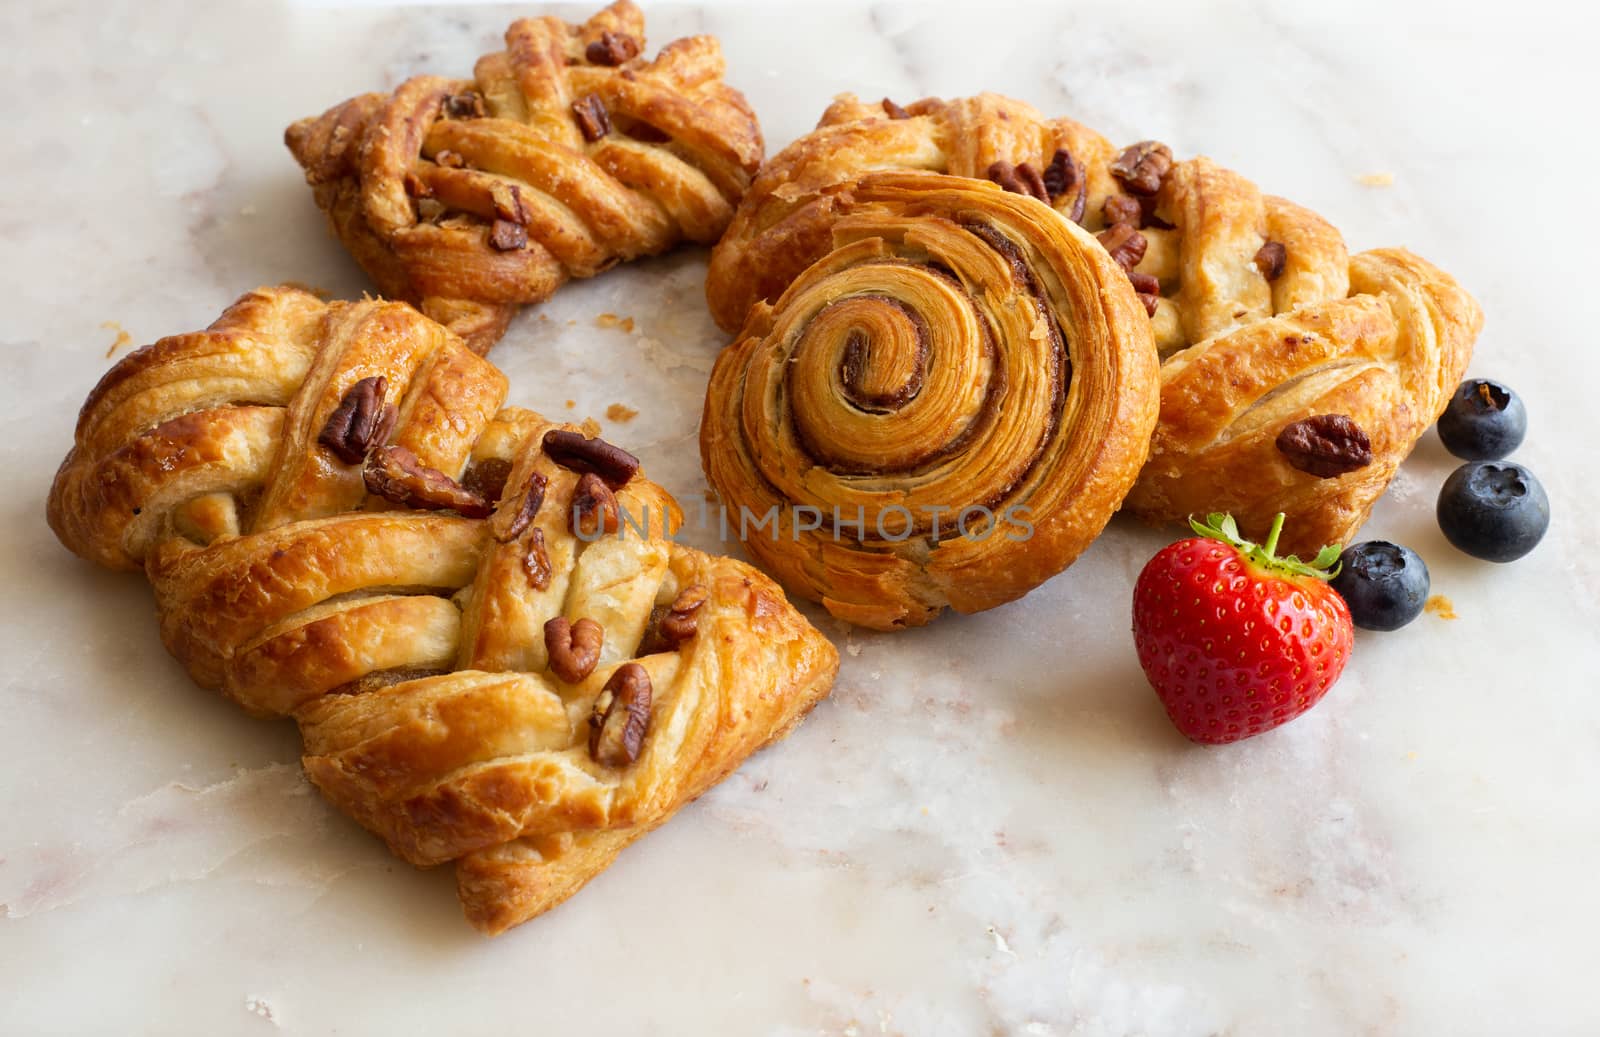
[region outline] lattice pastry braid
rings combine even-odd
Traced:
[[[637,473],[635,458],[576,427],[553,424],[526,410],[500,408],[506,380],[445,329],[398,302],[324,303],[297,289],[264,289],[243,297],[207,331],[165,339],[124,358],[91,393],[49,500],[49,520],[65,545],[113,568],[144,567],[155,589],[164,642],[201,685],[219,689],[256,715],[293,715],[305,737],[305,771],[330,800],[420,867],[453,861],[468,920],[490,934],[525,921],[567,898],[631,843],[730,772],[751,752],[786,734],[830,688],[838,655],[765,577],[745,564],[682,547],[665,538],[680,516],[672,497]]]
[[[1217,510],[1231,510],[1247,534],[1260,537],[1277,511],[1288,512],[1289,550],[1312,552],[1324,542],[1348,542],[1420,435],[1436,419],[1465,369],[1482,317],[1476,302],[1450,276],[1405,250],[1382,249],[1349,257],[1339,233],[1322,218],[1201,157],[1177,162],[1165,146],[1148,140],[1120,150],[1094,131],[1066,119],[1047,120],[1023,103],[988,94],[963,100],[867,105],[848,95],[833,103],[814,132],[786,148],[762,170],[713,255],[706,295],[722,327],[735,330],[756,300],[775,298],[803,268],[831,248],[831,228],[852,195],[841,186],[874,169],[919,169],[994,180],[1010,190],[1032,195],[1093,232],[1138,290],[1163,357],[1161,413],[1146,468],[1127,503],[1136,513],[1160,523]]]
[[[872,175],[822,197],[833,249],[798,274],[775,303],[757,303],[737,341],[720,355],[713,371],[700,438],[708,478],[738,520],[749,550],[790,587],[851,622],[887,630],[926,623],[947,606],[969,613],[1014,600],[1067,566],[1103,529],[1143,464],[1156,415],[1158,363],[1148,320],[1123,271],[1083,230],[1040,203],[982,181],[917,172]]]
[[[386,296],[412,301],[483,352],[500,336],[518,305],[543,301],[570,277],[590,277],[623,260],[659,253],[684,240],[710,245],[720,236],[763,156],[760,128],[744,97],[722,81],[724,66],[718,41],[707,35],[676,40],[645,61],[643,16],[631,0],[618,0],[579,26],[551,17],[520,19],[507,28],[504,50],[480,58],[471,81],[416,76],[390,94],[365,94],[288,128],[285,139],[337,234]]]

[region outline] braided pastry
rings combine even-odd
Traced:
[[[1450,276],[1406,251],[1385,249],[1350,257],[1337,230],[1313,212],[1259,191],[1253,183],[1203,157],[1176,162],[1166,146],[1148,140],[1119,150],[1094,131],[1066,119],[1046,120],[1024,103],[986,94],[964,100],[868,105],[846,95],[829,107],[815,132],[789,146],[762,170],[713,255],[706,293],[717,322],[732,331],[758,300],[774,298],[797,273],[830,249],[829,231],[849,193],[828,189],[876,169],[920,169],[994,180],[1009,190],[1032,195],[1094,233],[1137,290],[1164,361],[1160,415],[1147,466],[1127,503],[1151,522],[1179,521],[1190,514],[1231,510],[1247,535],[1262,537],[1276,512],[1287,512],[1288,550],[1307,551],[1352,537],[1414,443],[1441,412],[1464,370],[1483,317],[1476,303]]]
[[[412,301],[484,353],[502,333],[518,305],[543,301],[570,277],[590,277],[623,260],[663,252],[682,240],[710,244],[720,236],[761,160],[763,148],[757,120],[742,95],[722,82],[724,64],[717,40],[704,35],[672,41],[651,61],[643,60],[644,18],[631,0],[619,0],[578,26],[553,17],[518,19],[505,32],[506,50],[481,57],[470,81],[423,76],[408,80],[391,94],[365,94],[287,128],[285,138],[336,233],[386,296]]]
[[[636,472],[637,460],[578,427],[554,425],[528,410],[500,409],[506,380],[448,331],[398,302],[324,303],[297,289],[264,289],[243,297],[207,331],[166,339],[124,358],[91,393],[49,500],[49,521],[67,547],[106,566],[145,569],[155,589],[164,643],[196,679],[262,716],[294,716],[305,739],[305,771],[329,799],[419,867],[455,860],[461,899],[471,923],[493,934],[541,913],[571,895],[627,845],[724,777],[750,753],[785,734],[830,688],[838,656],[767,578],[744,564],[682,547],[668,539],[681,516],[671,496]]]
[[[757,303],[737,341],[720,355],[713,371],[701,433],[703,465],[727,508],[735,509],[749,550],[789,586],[851,622],[886,630],[926,623],[947,606],[970,613],[1015,599],[1067,566],[1105,526],[1144,461],[1157,403],[1157,358],[1144,312],[1123,272],[1087,233],[1039,203],[982,181],[919,173],[883,173],[825,193],[817,209],[829,213],[832,250],[797,275],[775,304]]]

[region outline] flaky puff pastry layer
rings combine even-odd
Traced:
[[[593,438],[595,426],[556,425],[529,411],[501,407],[506,380],[452,334],[405,305],[373,301],[326,304],[297,289],[262,289],[239,300],[208,331],[165,339],[122,360],[91,394],[49,500],[49,520],[66,546],[107,566],[144,569],[154,586],[164,642],[201,685],[218,689],[256,715],[296,717],[305,739],[305,771],[330,800],[420,867],[455,862],[461,899],[470,922],[493,934],[533,917],[570,896],[629,844],[731,771],[751,752],[786,734],[828,690],[838,665],[835,649],[791,607],[775,584],[748,565],[685,548],[669,539],[681,516],[671,496],[640,474],[599,467],[545,445],[550,432]],[[638,668],[649,688],[630,757],[590,749],[590,721],[618,670]],[[363,466],[397,446],[463,497],[455,511],[368,490]],[[365,461],[343,461],[323,433],[339,423],[338,408],[381,379],[392,420],[376,425]],[[599,625],[598,647],[584,663],[545,628],[555,618]],[[596,496],[615,501],[611,533],[597,524]]]
[[[662,252],[682,241],[709,244],[718,240],[763,156],[759,124],[743,96],[723,82],[724,61],[717,40],[702,35],[669,42],[652,61],[644,59],[644,17],[630,0],[619,0],[578,26],[550,17],[519,19],[506,30],[504,50],[480,58],[469,81],[422,75],[405,82],[391,94],[365,94],[289,127],[284,137],[336,233],[386,296],[412,301],[483,353],[501,334],[518,305],[543,301],[570,277],[589,277],[621,261]]]
[[[1104,527],[1143,464],[1157,407],[1157,358],[1147,318],[1123,272],[1087,233],[1041,204],[982,181],[921,173],[872,175],[829,193],[832,250],[795,277],[775,304],[757,303],[737,341],[720,355],[713,372],[701,432],[702,457],[709,480],[738,521],[747,547],[790,588],[854,623],[886,630],[927,623],[946,607],[971,613],[1015,599],[1069,565]]]
[[[835,100],[813,132],[790,145],[765,166],[713,254],[706,295],[718,323],[732,331],[759,300],[775,300],[798,273],[832,248],[831,228],[848,196],[838,188],[874,170],[925,170],[967,177],[990,177],[1035,196],[1111,248],[1138,288],[1163,364],[1160,418],[1147,468],[1127,502],[1150,522],[1180,522],[1189,515],[1229,509],[1247,534],[1263,536],[1277,511],[1287,512],[1283,547],[1310,554],[1324,543],[1349,542],[1422,432],[1436,419],[1466,367],[1483,316],[1475,301],[1447,274],[1408,252],[1386,249],[1351,257],[1338,231],[1314,212],[1260,190],[1250,180],[1203,157],[1177,161],[1166,147],[1150,140],[1119,149],[1098,133],[1068,119],[1046,119],[1028,105],[989,93],[966,99],[869,104],[847,95]],[[1360,449],[1333,461],[1290,456],[1277,444],[1290,425],[1345,418]]]

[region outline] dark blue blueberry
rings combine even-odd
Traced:
[[[1461,383],[1438,421],[1438,432],[1449,453],[1466,460],[1486,460],[1506,457],[1520,445],[1526,432],[1527,414],[1521,398],[1502,384],[1486,379],[1470,379]]]
[[[1340,556],[1340,570],[1330,585],[1345,599],[1355,625],[1370,630],[1391,631],[1408,624],[1422,612],[1430,589],[1429,572],[1421,557],[1409,548],[1384,541],[1368,541],[1348,547]]]
[[[1442,532],[1453,545],[1469,555],[1494,562],[1509,562],[1524,556],[1538,544],[1548,528],[1550,515],[1548,497],[1538,480],[1524,466],[1512,462],[1476,461],[1462,465],[1446,481],[1438,498],[1437,517]]]

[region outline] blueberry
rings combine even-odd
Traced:
[[[1521,398],[1502,384],[1486,379],[1469,379],[1461,383],[1438,421],[1438,433],[1448,451],[1458,457],[1469,460],[1486,460],[1506,457],[1522,443],[1526,431],[1527,415]]]
[[[1453,545],[1469,555],[1494,562],[1509,562],[1524,556],[1538,544],[1549,526],[1549,503],[1545,491],[1534,475],[1521,465],[1511,462],[1475,461],[1462,465],[1446,480],[1437,503],[1437,518],[1442,532]]]
[[[1391,631],[1408,624],[1422,612],[1430,589],[1429,572],[1423,560],[1411,549],[1384,541],[1368,541],[1348,547],[1340,556],[1340,570],[1330,585],[1345,599],[1355,625],[1370,630]]]

